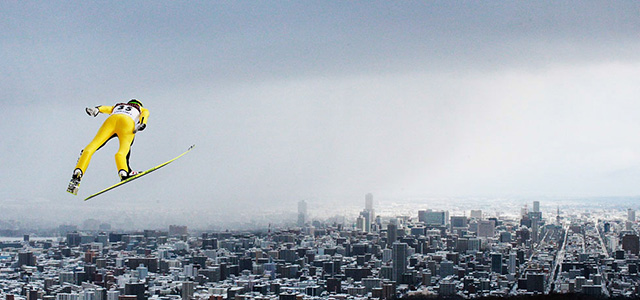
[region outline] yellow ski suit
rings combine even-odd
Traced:
[[[100,113],[110,114],[101,127],[92,141],[82,150],[81,155],[75,169],[80,169],[84,175],[94,152],[98,150],[112,138],[117,136],[119,140],[119,149],[115,156],[116,165],[119,171],[124,169],[127,173],[131,172],[129,165],[130,148],[134,140],[137,124],[146,124],[149,114],[148,110],[135,104],[119,103],[113,106],[101,106],[97,107]]]

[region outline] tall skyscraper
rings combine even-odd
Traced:
[[[502,270],[502,254],[500,253],[492,253],[491,256],[491,271],[496,273],[501,274]]]
[[[372,211],[373,211],[373,195],[370,193],[369,193],[365,195],[365,210]]]
[[[532,227],[531,225],[531,238],[534,243],[540,242],[539,241],[539,220],[536,218],[535,218],[531,220]]]
[[[630,208],[628,209],[627,210],[627,220],[631,222],[635,222],[636,221],[636,217],[635,210],[634,210]]]
[[[406,271],[407,265],[407,254],[408,244],[399,242],[392,243],[392,280],[400,283],[402,278],[402,274]]]
[[[637,255],[640,253],[640,238],[635,234],[627,234],[622,237],[622,247],[625,252],[628,252]]]
[[[387,226],[387,243],[388,245],[392,245],[397,239],[397,225],[393,224],[394,223],[389,223]]]
[[[301,200],[303,201],[298,202],[298,220],[297,225],[301,227],[305,226],[305,225],[307,222],[307,204],[305,200]]]
[[[540,212],[540,202],[538,201],[533,201],[533,212]]]
[[[508,270],[509,274],[515,274],[517,269],[516,268],[517,254],[514,252],[510,252],[509,255],[508,266]]]
[[[365,220],[364,226],[364,230],[363,231],[367,232],[371,232],[371,225],[374,221],[375,219],[375,215],[373,205],[373,194],[369,193],[365,195],[365,208],[360,214]]]

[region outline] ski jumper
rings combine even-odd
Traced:
[[[131,172],[129,165],[130,148],[133,143],[135,135],[136,123],[142,124],[146,124],[149,114],[148,110],[138,105],[130,103],[119,103],[114,106],[101,106],[97,107],[100,113],[110,114],[98,131],[94,139],[83,149],[77,164],[76,169],[80,169],[84,174],[94,153],[98,150],[112,138],[117,136],[119,140],[119,149],[115,156],[115,160],[118,171],[123,170],[127,171],[127,173]]]

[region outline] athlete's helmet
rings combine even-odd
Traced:
[[[139,100],[135,99],[130,99],[132,100],[128,101],[128,104],[135,104],[139,106],[139,107],[143,107],[143,105]]]

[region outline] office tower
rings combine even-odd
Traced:
[[[491,256],[491,271],[496,273],[501,274],[502,272],[502,254],[500,253],[492,253]]]
[[[18,257],[18,266],[35,266],[36,264],[36,259],[35,255],[31,252],[19,252]]]
[[[125,295],[131,295],[136,296],[136,300],[145,300],[147,299],[145,295],[146,288],[144,283],[126,283],[125,286],[125,290],[124,288]]]
[[[108,245],[109,243],[108,239],[108,235],[105,233],[101,233],[97,235],[96,240],[97,243],[101,243],[103,247]]]
[[[425,222],[426,220],[426,216],[427,210],[419,210],[418,213],[418,221],[422,223],[427,223]]]
[[[542,293],[544,292],[545,284],[544,280],[545,276],[543,273],[528,273],[526,276],[526,281],[527,291],[529,292],[538,293]]]
[[[503,231],[499,233],[500,239],[498,240],[502,243],[508,243],[512,242],[512,233],[508,231]]]
[[[533,201],[533,212],[540,212],[540,202],[538,201]]]
[[[531,234],[531,238],[534,243],[535,243],[539,242],[538,237],[539,239],[539,220],[537,219],[532,219]]]
[[[422,273],[422,285],[426,286],[430,286],[432,282],[432,275],[430,271],[431,270],[423,270]]]
[[[359,218],[361,217],[363,219],[362,222],[362,228],[361,230],[365,232],[370,232],[371,230],[371,225],[373,220],[372,217],[372,212],[367,210],[365,210],[361,212]]]
[[[195,283],[190,281],[184,281],[186,282],[182,282],[182,290],[181,292],[182,300],[190,300],[194,293],[195,289]]]
[[[369,193],[365,195],[365,210],[369,211],[373,211],[374,210],[373,205],[373,195],[370,193]]]
[[[468,221],[467,217],[463,216],[451,216],[451,228],[454,229],[458,229],[467,228],[468,226]]]
[[[74,283],[74,273],[70,271],[61,271],[59,275],[59,279],[60,283]]]
[[[540,224],[542,221],[542,213],[538,211],[539,212],[532,212],[534,211],[530,212],[527,215],[529,219],[533,220],[535,219],[539,221]]]
[[[387,263],[391,261],[393,257],[392,254],[392,250],[388,248],[384,248],[382,254],[382,261],[385,263]]]
[[[440,274],[441,278],[445,278],[448,276],[454,275],[455,273],[454,266],[454,262],[449,260],[443,260],[440,264]]]
[[[332,278],[327,278],[326,283],[326,288],[325,286],[326,291],[330,292],[331,293],[340,293],[342,290],[341,286],[341,282],[339,279],[331,277]]]
[[[628,209],[627,210],[627,220],[631,222],[635,222],[636,221],[635,210],[634,210],[630,208]]]
[[[365,208],[360,214],[364,219],[364,229],[363,231],[367,232],[371,232],[372,230],[371,224],[375,221],[375,215],[373,205],[373,194],[369,193],[365,195]]]
[[[193,264],[186,264],[188,265],[184,265],[183,270],[183,274],[187,277],[194,277],[196,272],[196,269]]]
[[[387,244],[390,245],[394,243],[397,239],[397,225],[393,224],[394,223],[389,223],[387,226]]]
[[[637,255],[640,253],[640,240],[637,234],[627,234],[622,237],[622,247],[625,252],[628,252]]]
[[[402,279],[402,274],[406,271],[407,265],[407,254],[408,244],[399,242],[394,242],[392,245],[392,280],[398,282]]]
[[[456,245],[456,251],[459,253],[466,253],[468,250],[468,238],[466,238],[460,237],[462,238],[458,238]]]
[[[78,246],[81,244],[81,238],[79,233],[75,232],[70,232],[72,233],[67,233],[67,235],[66,242],[69,247],[73,247]]]
[[[360,231],[365,232],[365,218],[361,215],[359,215],[356,220],[356,230]]]
[[[421,222],[425,224],[426,225],[445,225],[446,223],[446,212],[442,211],[422,210],[418,211],[419,217],[419,222]]]
[[[307,210],[307,204],[305,200],[301,200],[303,201],[298,202],[298,218],[297,225],[301,227],[305,226],[305,225],[307,222],[307,215],[308,217]]]
[[[422,226],[415,226],[410,229],[410,234],[413,236],[417,237],[424,236],[426,233],[426,228]]]
[[[482,215],[482,210],[471,210],[470,213],[470,218],[474,219],[481,220],[483,216]]]
[[[363,283],[361,284],[365,287],[365,291],[366,293],[371,292],[372,289],[381,287],[382,283],[382,280],[379,278],[374,278],[370,277],[368,278],[363,278],[361,282]]]
[[[469,238],[468,241],[467,251],[479,251],[481,246],[481,242],[480,239],[476,238]]]
[[[380,268],[379,272],[379,276],[381,279],[392,280],[393,280],[393,270],[392,266],[386,265],[382,265]]]
[[[443,296],[444,297],[448,296],[452,296],[456,294],[456,285],[455,281],[452,281],[448,279],[445,279],[440,281],[439,286],[439,296]]]
[[[517,254],[514,252],[510,252],[509,255],[508,266],[508,270],[509,274],[515,274],[517,270],[516,267],[517,258]]]
[[[488,238],[490,237],[494,237],[495,231],[495,221],[493,220],[482,220],[478,222],[478,231],[477,236],[480,237]]]

